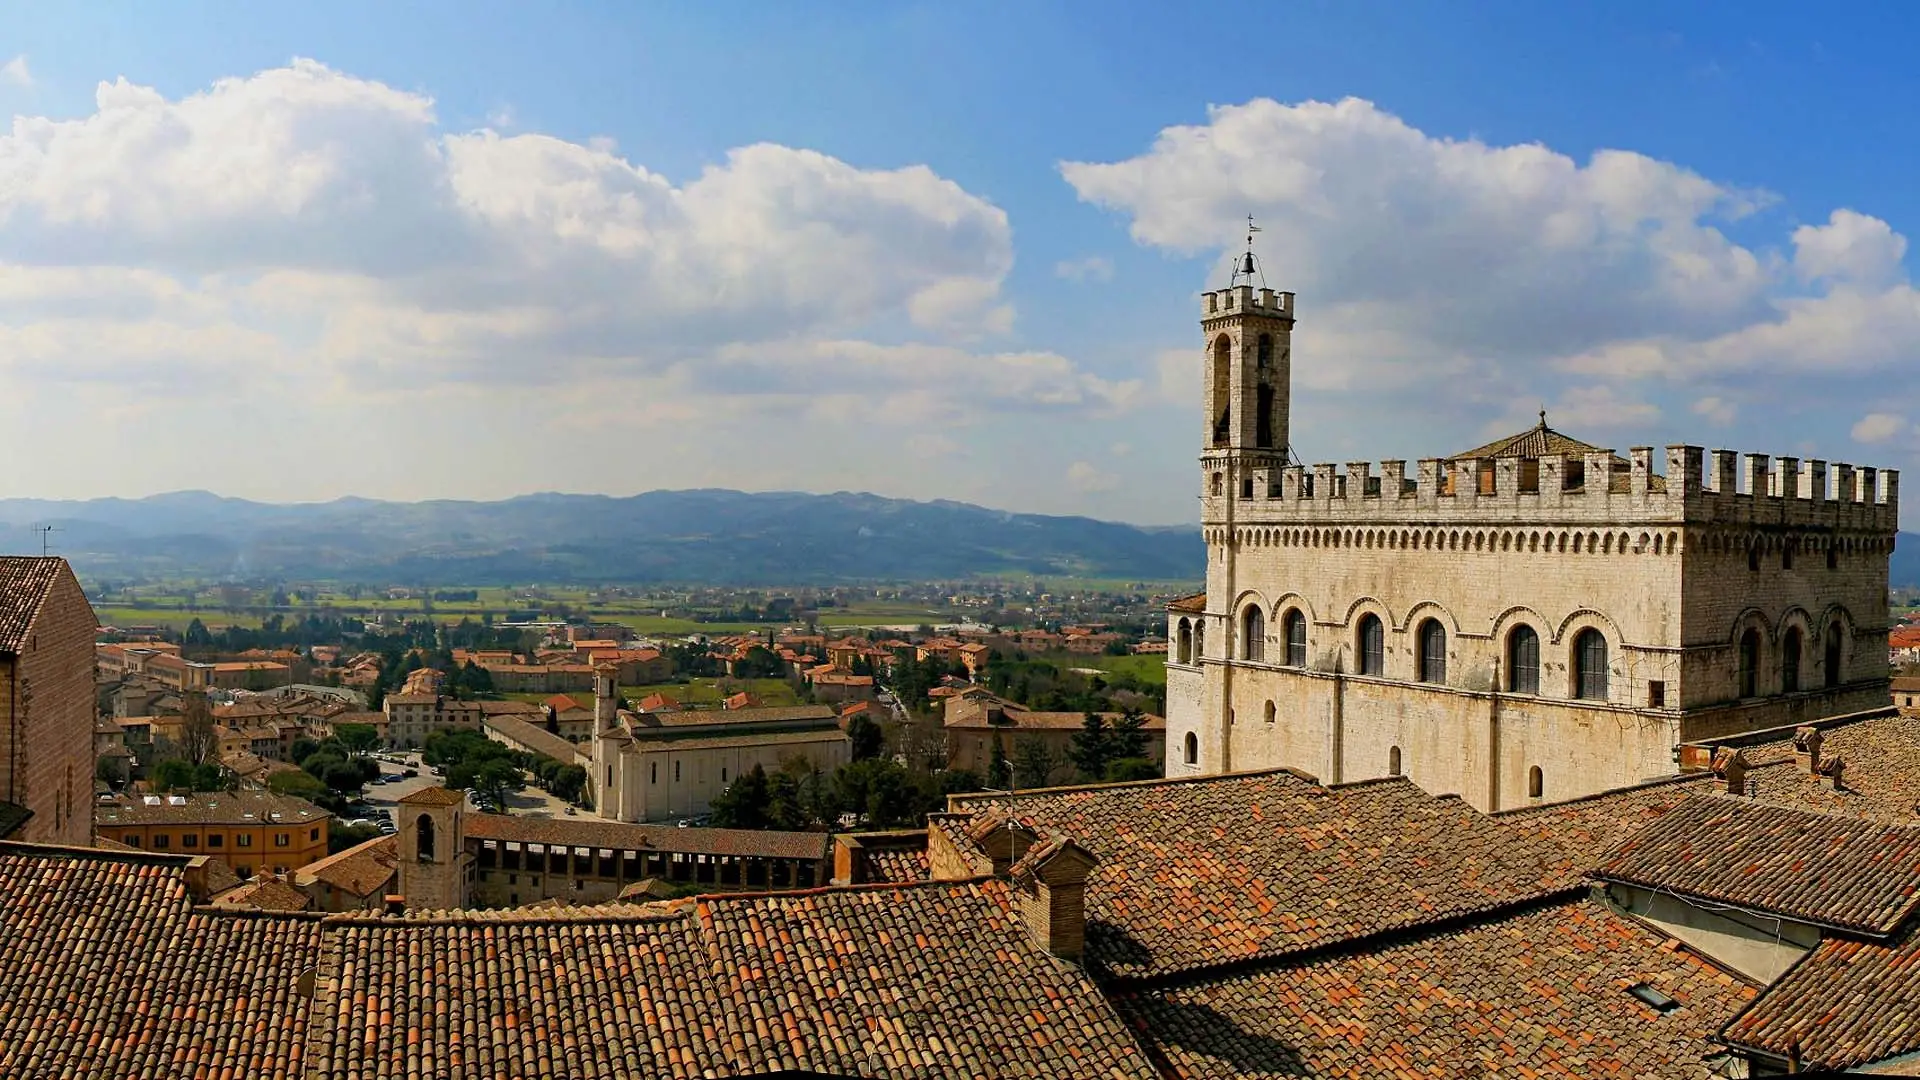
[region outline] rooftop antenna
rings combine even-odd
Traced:
[[[1246,284],[1251,285],[1257,275],[1262,288],[1266,287],[1264,272],[1254,252],[1254,234],[1262,231],[1254,222],[1253,216],[1249,214],[1247,220],[1246,250],[1242,256],[1236,259],[1233,272],[1230,278],[1229,287],[1240,284],[1244,278]]]
[[[34,531],[40,533],[42,541],[42,556],[47,557],[50,553],[50,532],[65,530],[53,525],[34,526]]]

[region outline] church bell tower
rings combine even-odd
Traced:
[[[1246,253],[1236,259],[1227,288],[1203,294],[1201,324],[1205,346],[1205,429],[1202,460],[1209,521],[1218,517],[1223,501],[1268,496],[1267,485],[1279,483],[1279,469],[1289,461],[1290,341],[1294,320],[1294,294],[1267,288],[1252,246],[1255,229],[1250,220]]]

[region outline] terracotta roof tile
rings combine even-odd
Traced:
[[[1213,981],[1118,995],[1115,1002],[1169,1067],[1165,1075],[1195,1080],[1253,1077],[1433,1077],[1498,1076],[1567,1078],[1700,1076],[1712,1033],[1753,995],[1754,989],[1683,950],[1667,949],[1658,935],[1592,901],[1576,899],[1456,930],[1412,936],[1371,949],[1337,954]],[[1678,1000],[1680,1007],[1662,1015],[1626,992],[1642,982]]]
[[[0,1077],[107,1076],[118,1078],[230,1077],[301,1078],[308,1002],[295,991],[299,973],[318,962],[321,923],[308,917],[196,911],[183,878],[188,858],[0,844]]]
[[[316,882],[322,882],[341,892],[362,899],[386,892],[388,883],[394,878],[398,862],[398,845],[395,836],[383,836],[368,840],[297,869],[294,874],[295,885],[303,886]]]
[[[1207,593],[1202,592],[1181,597],[1169,602],[1167,606],[1169,610],[1184,613],[1204,613]]]
[[[307,910],[311,904],[311,897],[285,881],[270,874],[263,874],[220,893],[211,901],[214,906],[268,911],[295,912]]]
[[[1594,869],[1599,878],[1645,887],[1881,938],[1894,933],[1920,903],[1920,826],[1900,826],[1770,805],[1740,796],[1710,793],[1689,800],[1618,844]]]
[[[1757,1049],[1781,1059],[1797,1050],[1805,1068],[1840,1070],[1920,1051],[1920,1023],[1916,1022],[1915,1002],[1920,1001],[1920,927],[1911,928],[1902,940],[1881,944],[1837,935],[1828,937],[1724,1028],[1722,1038],[1732,1045]]]
[[[65,560],[55,557],[0,556],[0,654],[17,654],[24,644],[32,624],[58,578],[67,571]]]
[[[582,818],[538,818],[507,815],[481,814],[466,817],[466,834],[474,839],[613,849],[748,856],[816,861],[825,858],[830,837],[825,833],[709,828],[680,828],[672,826],[633,824]]]
[[[465,801],[465,794],[442,787],[427,787],[414,792],[399,800],[401,805],[433,806],[457,806]]]
[[[1186,780],[1055,789],[1016,796],[970,795],[952,798],[954,811],[1009,807],[1026,828],[1068,835],[1101,860],[1086,885],[1088,961],[1116,978],[1154,977],[1223,963],[1266,958],[1512,904],[1564,889],[1580,880],[1558,843],[1509,829],[1473,811],[1458,798],[1428,796],[1404,778],[1325,788],[1308,777],[1285,770]],[[979,844],[945,814],[929,820],[959,847],[977,852]]]

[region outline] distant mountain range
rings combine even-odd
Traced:
[[[747,493],[725,490],[656,491],[631,497],[539,494],[492,502],[436,501],[408,503],[346,498],[322,504],[268,504],[195,492],[82,501],[0,500],[0,550],[39,553],[37,526],[53,525],[49,546],[89,578],[176,577],[355,581],[369,584],[474,585],[538,582],[688,582],[722,584],[817,584],[858,581],[926,581],[1008,573],[1163,581],[1202,578],[1206,556],[1198,527],[1142,527],[1083,518],[1011,513],[951,501],[917,502],[863,494]]]

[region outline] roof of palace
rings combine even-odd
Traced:
[[[1579,457],[1589,453],[1604,452],[1605,448],[1594,446],[1552,429],[1547,424],[1543,409],[1538,424],[1521,432],[1495,440],[1482,446],[1449,456],[1447,460],[1503,458],[1536,458],[1552,455]]]

